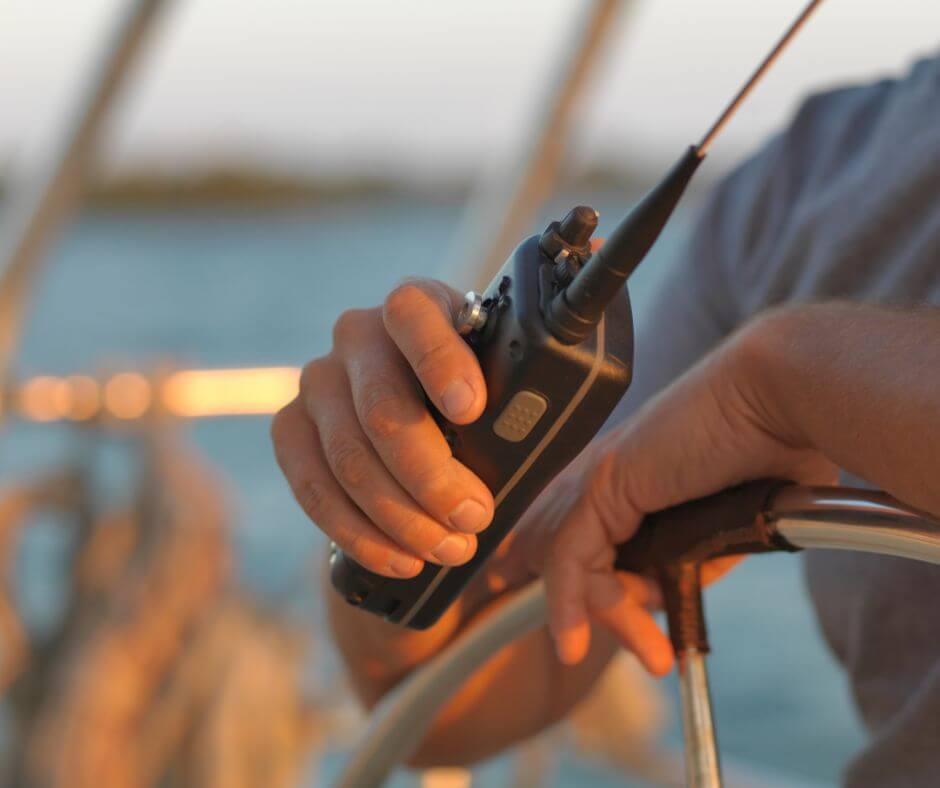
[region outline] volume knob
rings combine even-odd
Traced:
[[[482,330],[486,325],[489,315],[483,303],[482,297],[474,291],[470,291],[464,296],[464,301],[458,313],[455,326],[460,335],[467,335],[473,332]]]

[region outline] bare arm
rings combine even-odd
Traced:
[[[940,515],[940,309],[904,310],[846,304],[831,304],[782,310],[767,315],[751,340],[752,363],[759,371],[754,375],[753,398],[766,413],[767,423],[790,443],[813,445],[837,465],[915,506]]]
[[[543,627],[505,648],[476,673],[447,704],[410,763],[419,767],[469,764],[492,755],[560,721],[587,694],[617,648],[612,636],[598,637],[585,661],[573,667],[558,662],[548,630]],[[485,618],[503,603],[505,596],[480,593],[479,584],[468,592],[477,599],[462,598],[432,629],[424,632],[407,631],[347,605],[332,590],[327,588],[329,620],[350,679],[364,705],[370,709],[395,684],[450,642],[455,635]],[[470,606],[481,605],[474,614],[470,612]]]
[[[663,674],[671,668],[671,649],[648,612],[655,595],[644,582],[612,572],[614,545],[631,537],[644,514],[769,473],[816,484],[834,481],[838,464],[922,508],[940,512],[940,494],[930,472],[939,466],[940,317],[936,311],[902,312],[850,304],[785,309],[763,316],[738,333],[596,446],[580,467],[565,472],[529,512],[508,555],[516,562],[506,577],[493,561],[456,608],[427,633],[406,632],[347,606],[327,590],[331,624],[357,693],[368,706],[499,602],[502,590],[539,572],[548,582],[552,637],[538,631],[500,653],[449,704],[416,757],[415,763],[462,763],[484,757],[557,721],[588,691],[619,642],[636,653],[651,672]],[[338,328],[335,352],[307,366],[300,397],[279,415],[272,428],[278,459],[299,501],[314,521],[360,562],[383,575],[411,576],[426,562],[463,563],[476,547],[472,534],[489,520],[493,502],[481,482],[450,457],[418,394],[417,381],[442,408],[454,411],[454,381],[470,384],[462,420],[472,420],[483,409],[485,392],[477,363],[450,325],[454,294],[436,283],[417,283],[398,290],[382,310],[349,313]],[[466,499],[480,503],[486,520],[465,520],[455,514]],[[466,551],[454,556],[439,549],[458,536]],[[607,628],[590,638],[590,620]]]
[[[928,309],[900,311],[863,305],[824,304],[771,311],[750,323],[643,408],[631,421],[611,433],[593,456],[588,481],[575,499],[547,505],[556,520],[544,526],[545,538],[529,548],[547,581],[551,626],[561,660],[574,665],[588,652],[592,621],[607,625],[627,647],[643,641],[665,665],[673,659],[667,642],[652,634],[653,621],[641,605],[630,607],[630,593],[618,588],[624,577],[613,572],[614,547],[632,536],[644,515],[757,477],[780,476],[806,483],[833,483],[840,466],[887,490],[909,504],[940,514],[940,485],[934,475],[940,464],[940,310]]]
[[[424,562],[455,566],[469,560],[476,548],[475,534],[489,524],[493,508],[492,495],[481,481],[455,459],[425,405],[424,392],[454,421],[466,424],[482,412],[487,391],[475,357],[453,327],[453,312],[461,298],[441,283],[414,280],[393,291],[382,308],[345,312],[335,327],[333,352],[306,365],[298,398],[279,413],[271,427],[278,462],[300,504],[311,519],[349,555],[374,572],[394,577],[409,577],[419,572]],[[510,646],[492,660],[450,703],[414,760],[418,763],[464,763],[490,754],[560,719],[589,688],[615,649],[612,639],[600,639],[583,664],[569,668],[558,663],[546,630]],[[494,560],[456,607],[428,632],[405,631],[346,605],[329,587],[324,590],[332,629],[353,686],[368,707],[417,666],[427,660],[499,601],[502,591],[533,578],[531,571],[518,565],[511,571]]]

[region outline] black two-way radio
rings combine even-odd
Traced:
[[[590,442],[625,393],[631,381],[633,358],[633,322],[626,281],[656,241],[713,140],[822,0],[812,0],[698,144],[689,148],[662,181],[625,217],[597,253],[591,254],[590,240],[597,224],[598,212],[582,205],[519,245],[481,296],[469,293],[457,322],[480,362],[487,385],[487,406],[480,419],[469,425],[454,425],[435,414],[456,458],[478,475],[495,496],[495,518],[479,536],[476,555],[466,564],[448,568],[427,563],[417,577],[399,580],[370,572],[335,548],[330,560],[333,587],[350,603],[405,626],[423,630],[437,621],[542,490]]]

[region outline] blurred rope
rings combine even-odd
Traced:
[[[168,0],[130,0],[104,45],[100,61],[88,82],[71,120],[66,124],[39,176],[7,197],[0,223],[0,349],[0,393],[6,388],[26,312],[31,289],[52,239],[62,228],[79,206],[83,189],[92,171],[96,146],[103,122],[161,8]],[[0,406],[0,422],[4,411]]]
[[[178,788],[185,786],[279,788],[297,785],[315,747],[343,730],[342,710],[310,699],[307,626],[269,608],[239,582],[224,485],[206,462],[182,441],[171,420],[155,417],[138,421],[130,444],[137,462],[128,505],[126,490],[117,506],[106,502],[93,477],[81,471],[56,474],[0,493],[0,676],[4,683],[5,736],[0,751],[0,784],[36,788]],[[53,624],[30,631],[14,590],[16,537],[50,511],[64,516],[70,538],[65,571],[61,573],[63,608]],[[52,578],[32,575],[47,585]]]
[[[563,57],[557,69],[546,82],[547,94],[539,106],[531,131],[526,137],[520,150],[511,157],[518,165],[500,169],[491,177],[485,177],[473,193],[440,276],[459,287],[482,289],[495,274],[521,238],[532,232],[531,224],[553,191],[562,168],[580,99],[590,84],[590,78],[623,5],[632,8],[637,0],[588,0],[581,28],[561,42],[559,50]]]

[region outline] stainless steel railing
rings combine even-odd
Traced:
[[[455,691],[494,653],[545,622],[544,588],[540,580],[519,593],[513,600],[452,644],[388,696],[377,709],[338,784],[347,788],[381,785],[394,768],[414,752],[434,718]],[[809,549],[820,548],[864,551],[940,564],[940,520],[905,505],[883,493],[843,488],[819,488],[788,486],[776,494],[764,516],[768,523],[793,546]],[[697,758],[714,743],[710,714],[694,714],[695,704],[686,704],[692,725],[688,757],[706,767],[707,758]],[[720,785],[716,758],[713,768],[700,768],[698,786]],[[703,664],[696,669],[698,691],[687,681],[691,694],[698,698],[708,694]]]

